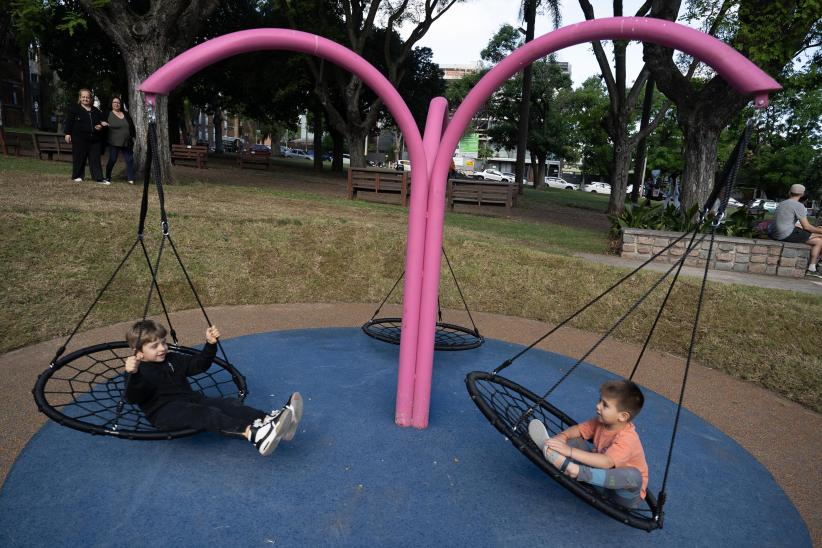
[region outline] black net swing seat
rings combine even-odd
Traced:
[[[485,339],[480,333],[475,323],[449,260],[443,248],[443,253],[450,272],[472,326],[470,328],[442,321],[442,312],[438,305],[438,320],[435,327],[434,347],[435,351],[457,351],[474,349],[482,345]],[[401,337],[402,323],[402,318],[394,317],[377,317],[381,310],[404,276],[404,271],[380,304],[370,320],[364,323],[361,327],[364,333],[375,339],[392,344],[399,345]]]
[[[58,349],[46,370],[39,375],[32,392],[39,410],[59,424],[86,433],[114,436],[132,440],[154,440],[173,439],[198,433],[194,429],[160,430],[154,427],[138,406],[128,403],[125,397],[130,376],[125,370],[125,359],[135,354],[125,341],[105,342],[75,350],[63,356],[69,344],[135,250],[140,247],[151,278],[143,312],[143,321],[147,318],[154,292],[161,306],[172,342],[169,346],[170,351],[187,355],[196,355],[200,351],[180,344],[157,280],[160,264],[166,244],[170,247],[207,324],[212,325],[171,237],[164,202],[161,171],[157,155],[156,126],[152,121],[148,128],[147,167],[144,180],[141,208],[136,239],[64,344]],[[207,371],[187,378],[193,391],[207,397],[236,398],[243,401],[247,394],[247,385],[244,377],[228,360],[220,340],[216,343],[223,357],[216,355]],[[150,180],[153,174],[157,190],[161,220],[162,235],[153,265],[145,244],[144,230],[147,211]]]
[[[474,330],[458,325],[437,321],[434,342],[434,350],[441,351],[468,350],[476,348],[482,345],[484,341],[484,337]],[[394,344],[400,344],[402,318],[388,317],[386,318],[375,318],[363,324],[362,329],[366,334],[378,340]]]
[[[716,232],[724,217],[737,171],[753,126],[753,120],[749,120],[723,173],[702,209],[696,226],[671,242],[580,309],[569,316],[536,341],[489,372],[475,371],[468,374],[465,380],[469,396],[489,422],[534,464],[555,481],[601,512],[630,526],[647,531],[662,529],[663,523],[666,488],[688,375],[695,344]],[[610,335],[675,271],[628,379],[632,380],[658,325],[684,265],[689,255],[699,249],[709,235],[709,245],[691,328],[691,333],[661,487],[656,496],[647,488],[643,507],[635,509],[626,508],[610,498],[608,492],[566,476],[546,460],[541,449],[529,438],[528,425],[533,418],[542,421],[551,437],[576,424],[574,420],[548,401],[549,396]],[[684,246],[683,253],[605,333],[598,341],[541,396],[499,374],[517,359],[589,308],[674,246]],[[710,225],[709,234],[699,233]]]
[[[125,359],[134,353],[124,341],[114,341],[82,348],[56,360],[54,365],[39,375],[33,392],[39,410],[60,425],[91,434],[109,435],[136,440],[151,440],[170,439],[197,434],[197,430],[190,429],[171,431],[162,431],[153,427],[137,406],[123,402],[127,376],[124,369]],[[193,390],[207,397],[215,397],[244,399],[247,390],[245,379],[233,365],[217,356],[208,371],[189,378]],[[198,354],[199,350],[183,346],[169,345],[169,351],[189,355]]]
[[[592,486],[572,479],[560,472],[546,460],[542,452],[531,439],[528,433],[528,423],[533,419],[539,419],[545,426],[551,437],[578,423],[549,402],[513,381],[502,376],[487,372],[475,371],[466,376],[466,387],[473,401],[489,422],[535,465],[557,482],[583,500],[609,516],[635,528],[650,531],[662,527],[661,510],[653,494],[647,490],[644,508],[628,509],[604,497],[602,493]]]

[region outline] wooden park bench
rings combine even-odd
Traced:
[[[237,159],[240,168],[254,168],[269,169],[271,162],[271,152],[265,151],[244,151],[238,154]]]
[[[5,155],[11,155],[10,149],[13,149],[14,155],[19,157],[21,149],[22,143],[21,139],[28,136],[24,134],[13,132],[6,132],[1,125],[0,128],[0,151]]]
[[[171,161],[173,165],[178,161],[185,161],[195,163],[197,168],[205,168],[207,160],[207,147],[204,145],[191,145],[171,144]]]
[[[462,179],[449,179],[446,198],[449,209],[453,211],[455,203],[461,203],[481,206],[485,205],[504,206],[508,215],[511,211],[515,200],[516,187],[515,183],[496,182]]]
[[[409,193],[409,173],[404,171],[400,172],[393,170],[374,168],[359,168],[349,167],[347,190],[349,199],[354,199],[359,191],[393,194],[399,194],[402,206],[406,206]]]
[[[46,133],[34,132],[32,137],[38,158],[42,160],[45,153],[49,160],[53,160],[56,154],[56,160],[61,160],[72,161],[72,143],[66,143],[64,134]]]

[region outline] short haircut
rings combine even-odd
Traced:
[[[142,320],[133,324],[126,333],[126,339],[130,348],[136,351],[142,350],[144,345],[159,339],[165,338],[167,334],[166,328],[161,324],[152,320]]]
[[[614,380],[607,381],[600,386],[600,392],[601,396],[614,399],[620,412],[624,411],[629,413],[631,420],[635,418],[642,408],[644,403],[644,397],[638,385],[632,381],[626,380]]]
[[[93,101],[94,96],[91,90],[87,88],[81,88],[78,93],[78,103],[83,92],[87,92]]]

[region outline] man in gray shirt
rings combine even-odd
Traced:
[[[805,193],[805,187],[800,184],[793,184],[789,190],[789,197],[780,203],[776,209],[774,219],[769,228],[769,236],[776,240],[795,243],[805,243],[811,246],[810,262],[805,276],[822,278],[822,274],[816,270],[822,248],[822,228],[815,227],[807,220],[806,207],[799,201]],[[796,226],[797,221],[802,228]]]

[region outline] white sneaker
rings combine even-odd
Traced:
[[[299,392],[294,392],[283,407],[272,411],[263,421],[268,422],[279,419],[284,410],[291,410],[291,422],[284,434],[282,439],[285,441],[291,441],[294,437],[298,428],[299,423],[303,414],[303,400]]]
[[[106,179],[104,179],[96,182],[99,184],[104,185],[110,185],[111,183],[111,181]]]
[[[292,416],[290,409],[284,409],[275,420],[266,421],[259,419],[252,424],[250,440],[263,456],[268,456],[275,450],[285,430],[289,428],[291,422]]]
[[[75,178],[74,177],[73,182],[81,182],[84,180],[81,178]]]
[[[134,181],[133,180],[129,180],[128,183],[128,184],[133,185],[134,183]]]

